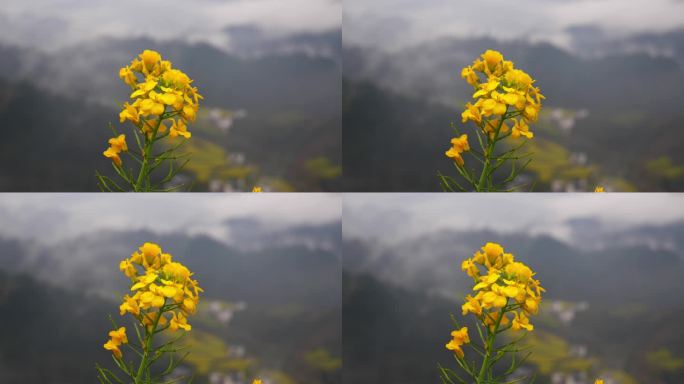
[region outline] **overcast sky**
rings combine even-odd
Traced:
[[[398,240],[406,240],[432,232],[446,229],[465,230],[490,229],[505,233],[528,232],[534,234],[548,234],[562,240],[568,240],[569,229],[565,221],[575,218],[595,218],[610,227],[621,229],[635,225],[660,224],[684,220],[684,194],[637,193],[621,194],[610,193],[558,194],[545,193],[503,194],[467,194],[422,193],[418,194],[345,194],[343,201],[343,231],[345,237],[375,238],[388,243]]]
[[[128,230],[147,229],[158,233],[181,232],[192,234],[206,234],[225,242],[229,234],[222,223],[229,218],[253,218],[275,228],[289,225],[326,223],[341,220],[341,197],[334,194],[272,194],[268,193],[254,194],[190,194],[29,194],[0,194],[0,236],[33,239],[48,243],[107,229],[116,230]]]
[[[684,1],[680,0],[374,0],[242,0],[116,0],[0,0],[0,40],[15,44],[53,49],[102,37],[136,37],[145,36],[163,40],[176,39],[207,42],[219,47],[230,48],[230,41],[224,31],[229,26],[255,26],[274,37],[302,32],[317,32],[339,29],[344,16],[344,40],[349,43],[374,46],[392,50],[445,36],[492,36],[505,39],[521,38],[550,41],[560,46],[569,47],[568,27],[592,25],[604,28],[608,35],[619,36],[642,32],[660,32],[684,27]]]
[[[230,235],[222,223],[229,218],[253,218],[275,228],[289,225],[327,223],[340,220],[342,214],[344,235],[365,238],[378,238],[390,242],[394,239],[405,240],[443,229],[490,229],[503,232],[545,233],[566,241],[568,234],[567,220],[575,218],[595,218],[610,227],[620,229],[634,225],[661,224],[684,220],[684,194],[633,193],[625,194],[529,194],[454,194],[432,193],[406,194],[402,193],[374,194],[353,193],[349,194],[255,194],[0,194],[0,236],[39,240],[48,243],[104,230],[129,230],[146,229],[160,233],[181,232],[192,234],[207,234],[219,240],[229,240]]]
[[[268,35],[277,36],[303,32],[318,32],[341,28],[341,4],[338,0],[117,0],[0,0],[0,41],[46,49],[54,49],[102,37],[149,37],[161,40],[176,39],[207,42],[220,47],[228,47],[230,43],[224,31],[229,26],[256,26]]]
[[[344,43],[374,46],[391,50],[445,36],[469,37],[474,36],[491,36],[504,39],[524,38],[534,41],[546,40],[563,47],[569,47],[569,39],[565,29],[571,26],[593,25],[605,29],[608,34],[617,36],[641,32],[661,32],[684,26],[684,1],[679,0],[455,0],[344,0]]]

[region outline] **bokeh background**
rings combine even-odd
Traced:
[[[199,195],[181,194],[150,196],[75,194],[4,194],[0,200],[0,383],[96,383],[95,364],[111,365],[111,354],[102,347],[111,328],[108,314],[122,324],[117,308],[131,283],[118,271],[119,260],[127,257],[145,241],[155,242],[192,270],[205,291],[201,298],[198,313],[189,320],[193,328],[184,341],[191,355],[176,373],[195,376],[194,383],[227,384],[251,383],[252,377],[261,377],[266,384],[341,383],[341,202],[339,197],[330,195],[218,194]]]
[[[533,76],[547,98],[538,123],[531,128],[536,134],[527,149],[536,154],[529,170],[518,182],[534,186],[533,191],[591,191],[597,183],[616,191],[684,191],[684,158],[682,130],[684,91],[684,2],[677,0],[522,0],[516,1],[494,0],[468,1],[434,0],[346,0],[343,9],[343,119],[344,133],[343,140],[345,191],[439,191],[437,171],[456,176],[456,171],[444,154],[453,135],[450,123],[463,127],[460,114],[472,94],[472,88],[460,78],[460,70],[487,49],[495,49]]]
[[[684,382],[684,336],[681,319],[684,314],[684,297],[681,278],[684,270],[684,196],[663,194],[631,194],[627,195],[581,194],[468,195],[422,194],[346,194],[343,203],[343,383],[439,383],[437,364],[454,369],[458,366],[445,346],[453,326],[450,315],[462,321],[461,305],[466,294],[471,291],[472,281],[460,268],[461,263],[487,242],[498,242],[533,269],[546,290],[539,315],[531,319],[536,329],[523,341],[533,354],[518,373],[537,376],[534,382],[541,384],[594,384],[594,378],[601,377],[608,384],[675,384]]]
[[[129,99],[130,90],[118,79],[118,70],[145,49],[155,49],[193,79],[204,99],[197,122],[190,126],[193,136],[186,149],[193,158],[178,182],[193,182],[192,191],[246,191],[259,184],[265,190],[323,191],[340,189],[341,97],[341,3],[337,0],[202,0],[190,2],[179,0],[123,1],[87,0],[38,0],[34,1],[0,0],[0,126],[4,135],[0,145],[0,191],[96,191],[95,169],[111,172],[111,166],[102,155],[111,132],[109,122],[117,126],[119,106]],[[130,133],[130,124],[123,132]]]

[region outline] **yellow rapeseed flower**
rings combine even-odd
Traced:
[[[122,161],[120,157],[118,152],[114,149],[110,147],[106,150],[103,153],[104,156],[112,160],[112,161],[116,166],[120,166],[122,165]]]
[[[121,124],[122,123],[127,120],[129,120],[136,124],[140,123],[140,115],[137,108],[140,104],[139,100],[135,100],[137,101],[132,104],[127,103],[129,102],[124,103],[124,107],[122,111],[121,111],[119,115]]]
[[[191,326],[187,323],[187,319],[183,314],[179,312],[179,313],[174,312],[170,321],[170,325],[169,330],[174,331],[180,328],[189,331],[191,330]]]
[[[451,333],[452,339],[446,344],[446,348],[454,352],[459,358],[463,358],[464,354],[463,350],[461,349],[461,345],[470,343],[467,327],[462,327],[461,329],[452,331]]]
[[[515,138],[523,136],[529,139],[533,138],[534,135],[533,132],[529,131],[529,127],[527,123],[522,119],[515,119],[514,125],[512,129],[511,136]]]
[[[191,137],[191,132],[187,131],[187,127],[183,120],[179,119],[177,120],[173,120],[172,125],[169,132],[169,136],[172,137],[182,136],[187,139]]]
[[[140,307],[137,300],[132,298],[128,295],[124,295],[124,300],[120,306],[120,313],[122,316],[127,312],[137,316],[140,314]]]
[[[114,344],[111,340],[108,340],[103,346],[106,350],[110,350],[112,353],[116,358],[120,358],[122,357],[122,353],[118,345]]]
[[[121,134],[116,137],[108,139],[109,148],[103,152],[104,156],[112,160],[116,166],[121,166],[122,162],[119,153],[128,151],[128,147],[126,141],[125,134]]]
[[[119,347],[123,344],[129,343],[126,335],[126,331],[125,327],[120,327],[119,329],[110,331],[109,333],[110,339],[103,346],[106,350],[110,350],[116,358],[122,358],[122,353]]]
[[[254,186],[252,190],[253,193],[258,193],[262,192],[262,188],[258,186]]]
[[[121,134],[114,138],[110,138],[108,142],[111,148],[113,148],[119,151],[120,152],[124,152],[128,150],[127,144],[126,142],[126,138],[124,134]]]
[[[466,298],[466,302],[462,306],[462,313],[465,317],[468,313],[472,313],[478,316],[480,316],[483,310],[481,304],[481,293],[478,293],[474,298],[469,294]]]
[[[126,334],[126,330],[125,327],[120,327],[119,329],[115,330],[109,332],[109,336],[111,337],[111,340],[119,344],[126,344],[128,341]]]
[[[472,259],[467,259],[463,261],[461,266],[462,270],[466,272],[469,276],[475,279],[479,278],[480,274],[478,267],[477,267]]]
[[[594,192],[599,193],[601,193],[605,192],[604,187],[600,186],[596,186]]]
[[[516,312],[513,320],[511,329],[516,330],[525,329],[529,331],[531,331],[534,329],[533,325],[529,323],[529,319],[524,313],[520,312]]]
[[[464,134],[456,138],[452,138],[451,143],[452,145],[450,149],[445,152],[446,156],[453,159],[457,164],[462,166],[464,163],[461,153],[465,152],[470,150],[467,134]]]

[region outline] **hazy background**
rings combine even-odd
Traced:
[[[444,153],[453,134],[449,123],[461,124],[460,114],[473,89],[460,78],[460,70],[487,49],[497,49],[536,79],[546,99],[539,122],[533,126],[535,137],[528,148],[536,157],[522,181],[536,183],[534,191],[562,191],[591,190],[598,183],[611,190],[679,191],[684,189],[684,155],[681,149],[684,88],[684,2],[676,0],[573,0],[469,1],[349,0],[344,2],[343,140],[345,189],[357,191],[439,191],[437,171],[456,173]]]
[[[192,270],[204,291],[198,313],[189,320],[193,328],[186,341],[192,353],[179,372],[196,374],[195,383],[251,383],[248,379],[259,376],[268,384],[317,383],[341,383],[341,200],[334,195],[270,195],[266,194],[204,195],[159,195],[146,197],[57,194],[53,195],[4,195],[0,202],[0,383],[93,383],[96,379],[95,363],[107,364],[112,358],[102,346],[111,327],[108,314],[119,320],[118,306],[130,283],[118,270],[119,260],[128,257],[145,241],[155,242]]]
[[[252,185],[261,185],[267,190],[340,190],[341,3],[335,0],[231,0],[167,1],[39,0],[30,2],[2,0],[0,4],[0,122],[4,135],[0,148],[0,191],[96,191],[95,170],[110,170],[111,166],[101,154],[111,133],[108,122],[118,125],[118,106],[128,99],[129,89],[118,79],[118,70],[144,49],[155,49],[194,79],[204,99],[197,122],[190,126],[193,136],[187,149],[195,154],[181,181],[196,180],[193,190],[250,190]]]
[[[457,365],[445,346],[452,328],[450,314],[462,319],[460,305],[473,283],[460,269],[460,263],[489,241],[498,242],[537,272],[537,277],[547,290],[539,315],[532,320],[535,329],[526,340],[533,354],[520,373],[538,374],[536,384],[593,384],[595,377],[602,377],[609,384],[675,384],[684,381],[684,337],[680,320],[684,314],[681,278],[684,269],[684,196],[657,194],[606,195],[601,194],[489,195],[399,194],[386,195],[350,194],[344,196],[343,211],[343,382],[348,383],[426,383],[439,381],[437,362],[454,369]]]

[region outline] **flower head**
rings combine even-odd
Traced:
[[[192,278],[192,272],[181,263],[173,261],[172,255],[163,252],[162,248],[154,243],[146,242],[128,258],[121,261],[119,268],[131,281],[131,289],[132,295],[126,295],[120,307],[120,314],[131,313],[137,317],[142,314],[147,325],[153,325],[158,315],[160,324],[170,322],[169,328],[173,330],[182,329],[187,331],[191,330],[191,326],[187,323],[187,317],[196,312],[199,295],[203,290],[199,286],[197,281]]]
[[[468,295],[465,302],[462,306],[463,315],[470,313],[480,316],[485,315],[485,324],[492,328],[499,324],[499,326],[505,325],[512,321],[510,329],[517,330],[524,329],[530,332],[534,329],[528,318],[537,313],[542,294],[545,290],[534,277],[535,273],[525,264],[516,260],[513,254],[505,252],[504,248],[498,243],[488,242],[470,258],[463,261],[460,267],[476,282],[472,290],[476,292],[474,296]],[[506,314],[512,314],[513,318],[501,317],[502,309],[511,308],[515,308],[511,311],[505,310]]]
[[[151,50],[145,50],[128,65],[120,69],[119,76],[125,84],[129,85],[133,91],[130,96],[133,101],[125,104],[120,114],[120,122],[129,120],[138,126],[143,118],[146,123],[139,128],[149,137],[164,130],[162,120],[176,115],[180,118],[173,120],[173,125],[170,132],[171,137],[182,136],[189,139],[191,134],[187,130],[187,121],[194,121],[199,107],[199,101],[203,98],[198,92],[196,87],[192,86],[193,80],[181,70],[173,68],[172,63],[163,59],[158,52]]]
[[[473,121],[491,137],[501,134],[506,133],[508,127],[501,121],[510,117],[521,116],[516,121],[511,134],[512,138],[523,137],[530,139],[534,136],[529,130],[529,123],[536,121],[541,107],[541,101],[545,98],[540,92],[539,88],[534,86],[535,80],[527,73],[515,67],[511,61],[506,61],[500,52],[492,50],[487,50],[469,66],[462,69],[461,75],[468,83],[474,87],[473,103],[467,103],[462,115],[462,122]],[[484,121],[496,122],[494,124],[484,123]]]

